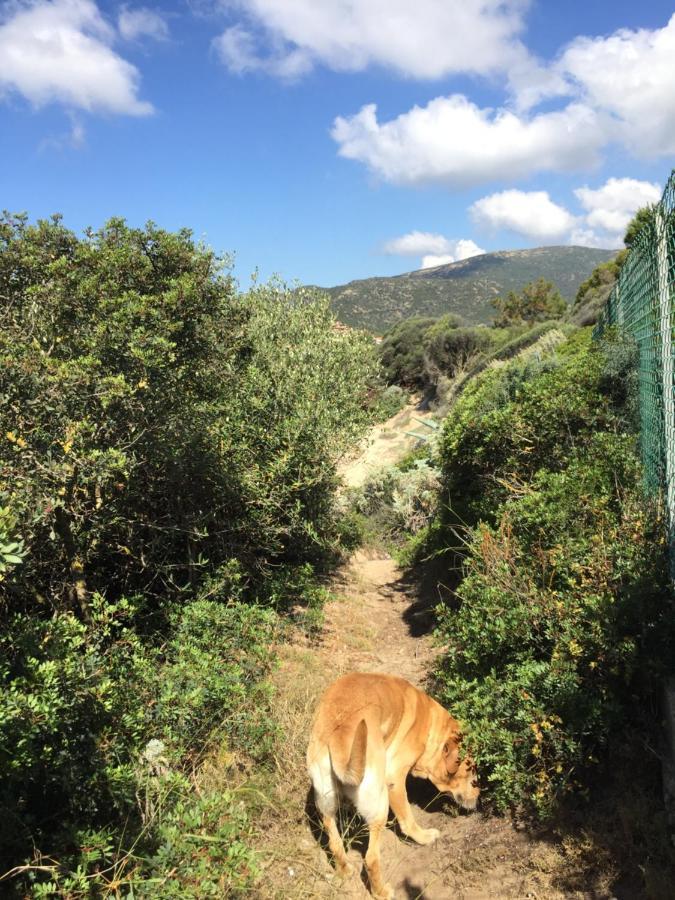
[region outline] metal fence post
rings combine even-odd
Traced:
[[[667,519],[669,538],[673,538],[673,527],[675,523],[675,406],[673,394],[673,359],[672,322],[668,262],[668,246],[666,225],[661,207],[657,207],[655,211],[657,271],[658,275],[658,296],[660,319],[660,339],[661,345],[663,416]]]

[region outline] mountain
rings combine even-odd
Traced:
[[[573,246],[559,246],[488,253],[457,262],[389,277],[374,277],[324,289],[330,296],[333,309],[338,319],[348,325],[382,333],[402,319],[412,316],[439,316],[450,312],[458,314],[470,324],[491,322],[494,312],[491,300],[512,290],[518,291],[527,283],[542,277],[553,282],[568,301],[573,299],[579,286],[599,264],[613,258],[617,251]]]

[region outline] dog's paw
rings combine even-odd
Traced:
[[[431,828],[429,829],[420,829],[418,833],[414,837],[417,843],[424,845],[430,844],[436,841],[440,837],[441,833],[438,829]]]
[[[350,878],[356,874],[356,868],[352,863],[348,862],[338,863],[336,867],[338,874],[341,879],[346,879]]]
[[[377,893],[373,893],[374,900],[395,900],[395,895],[394,891],[391,886],[387,884],[383,886],[381,890]]]

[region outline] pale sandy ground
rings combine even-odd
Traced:
[[[373,428],[356,458],[346,460],[340,468],[340,473],[347,487],[356,487],[362,485],[373,471],[394,464],[420,442],[413,434],[432,434],[432,430],[421,423],[432,419],[432,414],[428,409],[421,410],[416,400],[407,405],[398,413],[386,422]]]

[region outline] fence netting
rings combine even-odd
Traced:
[[[652,493],[662,493],[666,508],[672,544],[673,531],[675,524],[675,396],[674,392],[675,256],[675,171],[673,171],[664,191],[663,197],[636,238],[595,328],[594,337],[601,337],[608,328],[614,327],[635,342],[638,355],[638,379],[641,453],[647,489]]]

